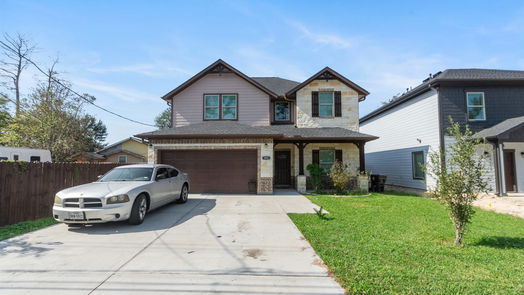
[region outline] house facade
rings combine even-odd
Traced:
[[[133,137],[127,138],[112,144],[96,152],[84,152],[73,156],[72,159],[77,162],[96,162],[130,164],[143,163],[147,162],[148,145],[141,140]]]
[[[360,119],[361,131],[379,136],[378,140],[372,142],[367,145],[366,156],[367,169],[373,173],[387,175],[387,184],[395,187],[426,191],[435,185],[435,181],[420,168],[427,163],[429,152],[445,148],[453,142],[453,138],[446,135],[446,131],[450,124],[450,118],[463,126],[467,125],[474,132],[476,137],[483,138],[485,143],[478,146],[478,152],[486,156],[486,177],[493,193],[502,194],[513,192],[524,192],[524,116],[524,71],[516,71],[477,69],[449,69],[431,76],[418,86],[408,91],[397,98]]]
[[[148,162],[170,164],[189,174],[192,182],[191,192],[256,193],[271,194],[274,187],[294,187],[301,191],[306,191],[307,164],[317,163],[327,169],[338,159],[349,166],[356,172],[364,169],[364,144],[377,137],[359,133],[359,103],[368,95],[367,91],[328,67],[323,69],[305,81],[300,82],[274,77],[249,77],[222,60],[218,60],[162,97],[172,106],[172,128],[135,135],[149,141]]]

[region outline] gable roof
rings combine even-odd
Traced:
[[[513,130],[519,127],[524,125],[524,116],[516,117],[505,120],[491,127],[481,130],[472,137],[478,138],[495,139],[501,135]]]
[[[278,97],[278,95],[274,92],[253,79],[244,74],[232,66],[220,59],[219,59],[213,63],[189,79],[162,97],[165,101],[171,100],[173,96],[174,96],[181,92],[194,83],[206,75],[210,73],[215,73],[230,72],[235,74],[246,81],[267,94],[272,97]]]
[[[100,153],[105,151],[111,148],[121,144],[125,142],[130,140],[138,142],[143,144],[143,142],[141,139],[133,137],[129,137],[117,142],[107,146],[97,151],[96,153]]]
[[[447,69],[441,72],[438,72],[426,79],[419,85],[396,98],[390,102],[378,108],[366,115],[360,118],[360,124],[390,109],[432,89],[432,87],[442,84],[456,85],[473,84],[504,85],[519,85],[524,86],[524,71],[487,69],[480,69],[472,68],[470,69]]]
[[[328,67],[326,67],[321,70],[303,82],[297,85],[290,90],[285,94],[288,96],[293,96],[300,89],[304,87],[314,80],[332,79],[336,79],[340,81],[346,85],[356,90],[359,95],[359,101],[364,100],[369,93],[368,91],[353,82],[332,69]]]
[[[278,77],[251,77],[251,78],[280,96],[284,96],[287,92],[295,87],[301,83],[294,81]]]

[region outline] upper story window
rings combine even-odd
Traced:
[[[40,156],[30,156],[30,162],[40,162]]]
[[[118,158],[118,163],[127,163],[127,155],[119,155]]]
[[[468,92],[466,93],[467,99],[467,108],[468,120],[471,121],[481,121],[486,119],[485,110],[485,104],[484,93],[482,92]]]
[[[236,120],[238,115],[238,96],[235,94],[208,94],[204,96],[204,120]]]
[[[274,105],[274,117],[275,121],[290,121],[290,103],[288,102],[276,102]]]
[[[334,115],[334,92],[319,92],[319,117],[333,117]]]

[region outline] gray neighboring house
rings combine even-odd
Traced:
[[[195,193],[248,193],[271,194],[275,187],[294,187],[300,191],[305,191],[308,173],[306,168],[309,163],[317,163],[328,170],[337,159],[349,165],[356,172],[365,169],[364,144],[377,137],[359,133],[359,104],[368,95],[367,91],[327,66],[301,83],[277,77],[249,77],[222,60],[218,60],[162,97],[172,108],[172,128],[144,133],[135,136],[149,140],[148,162],[170,164],[188,173],[191,179],[191,191]]]
[[[361,131],[379,136],[378,140],[369,143],[366,148],[366,157],[367,169],[374,173],[388,175],[387,184],[398,188],[407,188],[425,192],[435,184],[435,180],[425,174],[423,170],[418,168],[420,164],[426,164],[429,152],[446,146],[453,140],[445,134],[451,118],[462,125],[467,125],[480,137],[485,139],[486,144],[479,145],[478,152],[487,155],[487,177],[491,185],[491,192],[501,195],[514,192],[524,192],[524,71],[480,69],[448,69],[429,77],[418,86],[408,91],[389,103],[364,116],[360,120]]]

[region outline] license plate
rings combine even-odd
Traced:
[[[84,217],[84,212],[69,212],[68,219],[75,220],[82,220],[86,219]]]

